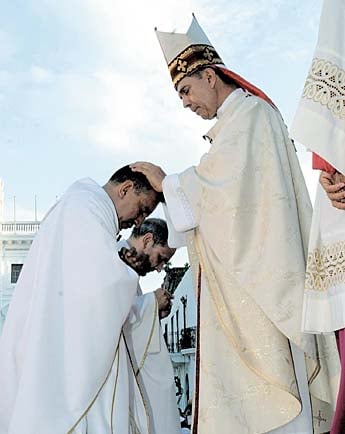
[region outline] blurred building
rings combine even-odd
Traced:
[[[39,221],[16,221],[14,216],[13,220],[4,221],[4,184],[0,178],[0,333],[1,333],[12,295],[26,256],[32,243],[33,239],[39,228]]]
[[[190,399],[192,398],[194,390],[194,372],[195,358],[196,336],[196,304],[195,291],[192,279],[191,271],[186,267],[167,269],[165,278],[164,287],[174,294],[174,301],[170,315],[162,320],[161,323],[164,336],[171,358],[174,370],[178,406],[184,412]]]

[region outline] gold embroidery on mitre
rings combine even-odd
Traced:
[[[182,59],[178,58],[177,61],[177,70],[182,72],[186,72],[187,66],[187,61],[186,61]]]
[[[341,119],[345,119],[345,71],[332,62],[322,59],[314,58],[303,91],[303,97],[310,99],[328,108],[333,114]]]
[[[219,64],[223,64],[223,62],[216,51],[213,47],[209,45],[199,44],[195,44],[190,46],[173,59],[168,66],[172,79],[174,86],[176,87],[179,81],[186,76],[190,74],[200,67],[203,66]]]
[[[209,50],[209,48],[207,47],[204,49],[203,56],[206,58],[210,61],[212,61],[214,56],[214,52]]]
[[[308,290],[321,291],[326,291],[335,286],[345,283],[345,241],[335,243],[321,247],[323,248],[313,250],[308,255],[306,274],[306,284],[305,288]]]

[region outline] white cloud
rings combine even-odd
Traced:
[[[153,30],[155,26],[164,31],[174,30],[184,32],[189,26],[193,12],[228,65],[255,82],[265,79],[276,86],[282,101],[289,101],[292,88],[302,86],[305,72],[300,73],[299,83],[293,82],[289,69],[293,63],[295,73],[305,58],[311,55],[310,40],[315,38],[318,19],[315,6],[319,7],[321,0],[309,0],[305,2],[277,0],[219,0],[212,2],[205,0],[147,0],[143,2],[122,2],[115,0],[29,0],[28,4],[33,6],[33,15],[40,25],[46,24],[46,39],[38,45],[34,29],[35,22],[28,14],[27,29],[17,26],[12,36],[0,31],[0,62],[9,60],[15,52],[13,35],[18,34],[20,42],[31,25],[32,35],[15,63],[7,62],[6,69],[0,71],[0,108],[4,107],[1,136],[13,144],[13,149],[25,148],[27,142],[36,147],[29,157],[40,160],[42,179],[55,169],[48,155],[57,150],[68,163],[74,150],[73,168],[66,174],[67,182],[75,177],[75,171],[86,173],[94,168],[94,155],[98,156],[97,165],[102,168],[112,161],[143,159],[159,163],[169,172],[179,171],[191,164],[196,164],[201,154],[208,149],[208,144],[200,138],[211,125],[182,108],[170,81],[169,74]],[[310,179],[308,162],[300,156],[305,172]],[[14,150],[9,165],[17,163]],[[86,155],[90,148],[93,161]],[[16,191],[20,191],[20,174]],[[86,151],[81,156],[78,146]]]
[[[145,95],[146,89],[142,87],[142,83],[134,77],[128,74],[115,72],[110,70],[101,70],[94,75],[94,83],[97,89],[97,93],[92,93],[92,100],[87,99],[95,111],[99,110],[98,122],[86,127],[86,134],[90,141],[114,151],[123,151],[132,145],[132,138],[136,129],[143,128],[149,119],[145,107]]]
[[[0,64],[9,61],[9,60],[15,52],[15,47],[10,35],[4,31],[0,30]]]
[[[52,82],[54,80],[55,74],[51,71],[47,69],[37,65],[32,65],[30,69],[30,72],[31,78],[34,83],[41,84],[48,84]]]

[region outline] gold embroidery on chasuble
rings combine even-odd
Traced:
[[[330,244],[314,250],[308,254],[306,277],[306,290],[322,291],[326,291],[335,286],[345,283],[345,242],[341,241],[333,244]]]
[[[207,328],[222,334],[228,342],[230,352],[228,358],[230,358],[233,350],[237,353],[239,366],[243,364],[262,381],[298,396],[295,384],[284,385],[284,381],[280,381],[280,367],[282,363],[290,370],[292,366],[290,349],[286,340],[274,327],[265,314],[246,292],[240,290],[234,279],[233,275],[224,272],[220,277],[218,269],[218,278],[210,265],[201,261],[207,288],[208,300],[212,307],[208,306],[207,311],[212,310],[213,325],[206,322],[207,315],[201,317],[201,331],[207,332]],[[212,376],[212,370],[217,378],[217,367],[207,364],[202,360],[202,369]],[[231,288],[232,296],[230,300],[225,297],[219,287],[220,279],[224,287]],[[260,339],[255,339],[248,333],[249,321],[255,322],[256,337],[260,335]],[[198,236],[195,246],[201,260],[207,256],[202,253],[203,245]],[[279,363],[270,363],[273,353],[275,362],[279,359]],[[227,352],[224,346],[222,351]],[[229,400],[240,398],[238,396]],[[214,385],[217,383],[214,378]]]
[[[319,410],[318,414],[316,415],[318,416],[313,415],[313,420],[314,418],[317,422],[319,428],[320,427],[322,422],[327,422],[327,419],[323,418],[321,411]]]
[[[303,244],[306,243],[309,217],[309,204],[293,146],[281,127],[281,120],[256,98],[245,99],[242,94],[230,105],[207,135],[211,140],[211,147],[194,170],[187,171],[180,176],[181,184],[187,192],[192,179],[198,181],[198,195],[194,197],[190,188],[190,198],[196,213],[201,216],[199,229],[195,230],[193,244],[203,271],[203,287],[201,293],[200,361],[199,416],[199,430],[193,433],[206,434],[215,431],[226,434],[226,428],[220,421],[227,421],[235,433],[266,432],[290,422],[301,412],[301,402],[294,367],[294,359],[288,338],[302,349],[308,349],[308,377],[311,382],[319,370],[312,338],[301,336],[299,324],[305,275]],[[313,408],[316,416],[320,407],[319,384],[313,385]],[[241,189],[246,178],[255,180],[253,190]],[[252,125],[256,126],[255,141],[247,133]],[[235,126],[228,132],[226,128],[230,123]],[[226,232],[216,231],[215,228],[226,228]],[[272,184],[272,178],[278,181]]]
[[[303,97],[310,99],[328,108],[333,114],[341,119],[345,119],[345,71],[332,62],[322,59],[314,58],[305,85],[303,93]]]

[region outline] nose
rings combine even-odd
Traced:
[[[136,229],[137,228],[141,225],[144,220],[144,216],[138,216],[134,221]]]
[[[185,108],[189,108],[191,105],[191,103],[187,96],[183,96],[182,99],[184,109]]]
[[[156,266],[156,270],[157,272],[161,272],[163,268],[164,264],[162,263]]]

